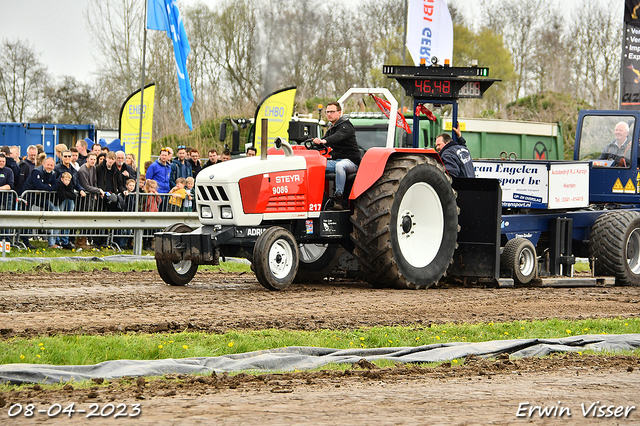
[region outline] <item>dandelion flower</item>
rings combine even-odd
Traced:
[[[505,332],[504,335],[509,335],[509,333],[507,332]]]
[[[391,340],[387,340],[389,341],[387,342],[392,344],[394,342]]]
[[[628,326],[628,323],[623,324],[626,326]]]
[[[416,341],[420,340],[420,338],[418,335],[415,339]]]
[[[36,355],[37,358],[41,358],[41,356],[40,355]]]
[[[492,326],[495,325],[491,322],[487,324],[490,326]]]
[[[21,360],[26,358],[25,357],[25,356],[21,354],[20,357]]]
[[[521,327],[522,330],[526,329],[524,328],[526,327]]]
[[[436,336],[434,337],[438,340],[440,340],[440,336]]]
[[[366,339],[364,337],[360,337],[360,340],[363,341]]]
[[[186,345],[181,346],[184,348],[182,349],[188,349],[188,346]]]
[[[157,348],[162,349],[163,347],[163,345],[161,344],[157,346],[159,347]]]
[[[452,362],[455,364],[459,363],[458,362],[457,358],[456,360],[455,358]]]
[[[37,344],[40,346],[41,346],[45,345],[42,343]]]
[[[46,349],[44,347],[40,347],[40,350],[44,351]]]
[[[571,334],[572,333],[570,329],[567,329],[566,332],[567,334]]]
[[[232,347],[234,344],[234,342],[232,341],[228,343],[228,347]]]

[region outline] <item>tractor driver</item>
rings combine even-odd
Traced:
[[[336,176],[335,181],[335,188],[333,210],[343,210],[344,191],[347,173],[356,173],[361,157],[360,151],[357,143],[354,126],[347,118],[342,116],[342,109],[340,104],[335,101],[330,101],[326,108],[325,113],[330,124],[322,139],[318,138],[313,138],[313,143],[318,144],[325,144],[332,148],[331,155],[331,160],[327,161],[326,172],[335,172]]]
[[[614,140],[606,146],[598,159],[601,160],[614,160],[613,166],[618,167],[628,167],[630,158],[629,154],[631,146],[630,139],[628,141],[628,136],[630,131],[629,126],[626,122],[621,121],[616,126],[614,130]]]

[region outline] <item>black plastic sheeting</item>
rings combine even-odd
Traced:
[[[0,382],[13,384],[32,383],[45,383],[49,384],[73,381],[79,382],[97,378],[111,379],[126,376],[158,376],[166,374],[209,374],[213,371],[222,372],[250,371],[261,372],[307,370],[323,366],[329,363],[355,363],[364,358],[370,361],[386,359],[401,363],[422,363],[448,361],[472,355],[489,358],[505,353],[515,358],[547,355],[551,353],[592,350],[620,351],[640,349],[640,333],[619,335],[585,335],[554,339],[519,339],[469,343],[459,342],[427,345],[418,347],[403,347],[360,349],[338,349],[311,347],[288,347],[215,357],[153,360],[122,360],[108,361],[93,365],[63,366],[32,364],[6,364],[0,366]]]

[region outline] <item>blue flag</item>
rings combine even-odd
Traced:
[[[174,49],[180,91],[184,118],[190,130],[193,130],[190,109],[194,99],[187,71],[186,62],[187,57],[190,51],[190,47],[176,0],[148,0],[147,28],[153,30],[166,31],[168,37],[172,40]]]

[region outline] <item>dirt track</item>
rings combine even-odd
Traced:
[[[50,274],[4,274],[0,291],[0,332],[4,338],[52,333],[102,334],[123,331],[168,332],[188,329],[221,332],[232,329],[285,328],[307,330],[322,328],[343,329],[377,325],[406,325],[420,323],[511,321],[523,319],[636,317],[640,315],[640,287],[621,287],[564,289],[535,288],[517,289],[492,289],[464,287],[412,291],[378,290],[357,282],[335,282],[330,285],[297,285],[284,292],[268,292],[259,285],[252,274],[198,273],[192,284],[184,287],[167,287],[154,272],[113,273],[96,269],[93,273]],[[556,359],[477,361],[463,367],[426,370],[400,368],[381,371],[353,370],[353,374],[344,376],[331,373],[303,373],[287,375],[268,375],[266,379],[217,377],[194,381],[191,376],[153,382],[140,389],[133,381],[116,381],[93,390],[55,391],[29,390],[0,394],[0,423],[4,424],[9,406],[15,402],[48,405],[72,401],[87,407],[92,403],[140,403],[143,411],[136,424],[210,424],[215,423],[312,424],[508,424],[529,419],[515,417],[520,402],[556,407],[559,401],[573,413],[566,421],[579,423],[583,418],[580,404],[600,401],[607,404],[640,406],[640,363],[637,358],[613,357],[578,358],[567,356]],[[640,411],[631,410],[627,419],[599,419],[608,424],[640,424]],[[88,419],[77,416],[72,418],[56,418],[68,424],[81,424]],[[17,425],[29,419],[19,416],[9,420]],[[537,416],[537,422],[555,420]],[[30,422],[47,418],[41,414]],[[113,424],[124,420],[110,418]]]

